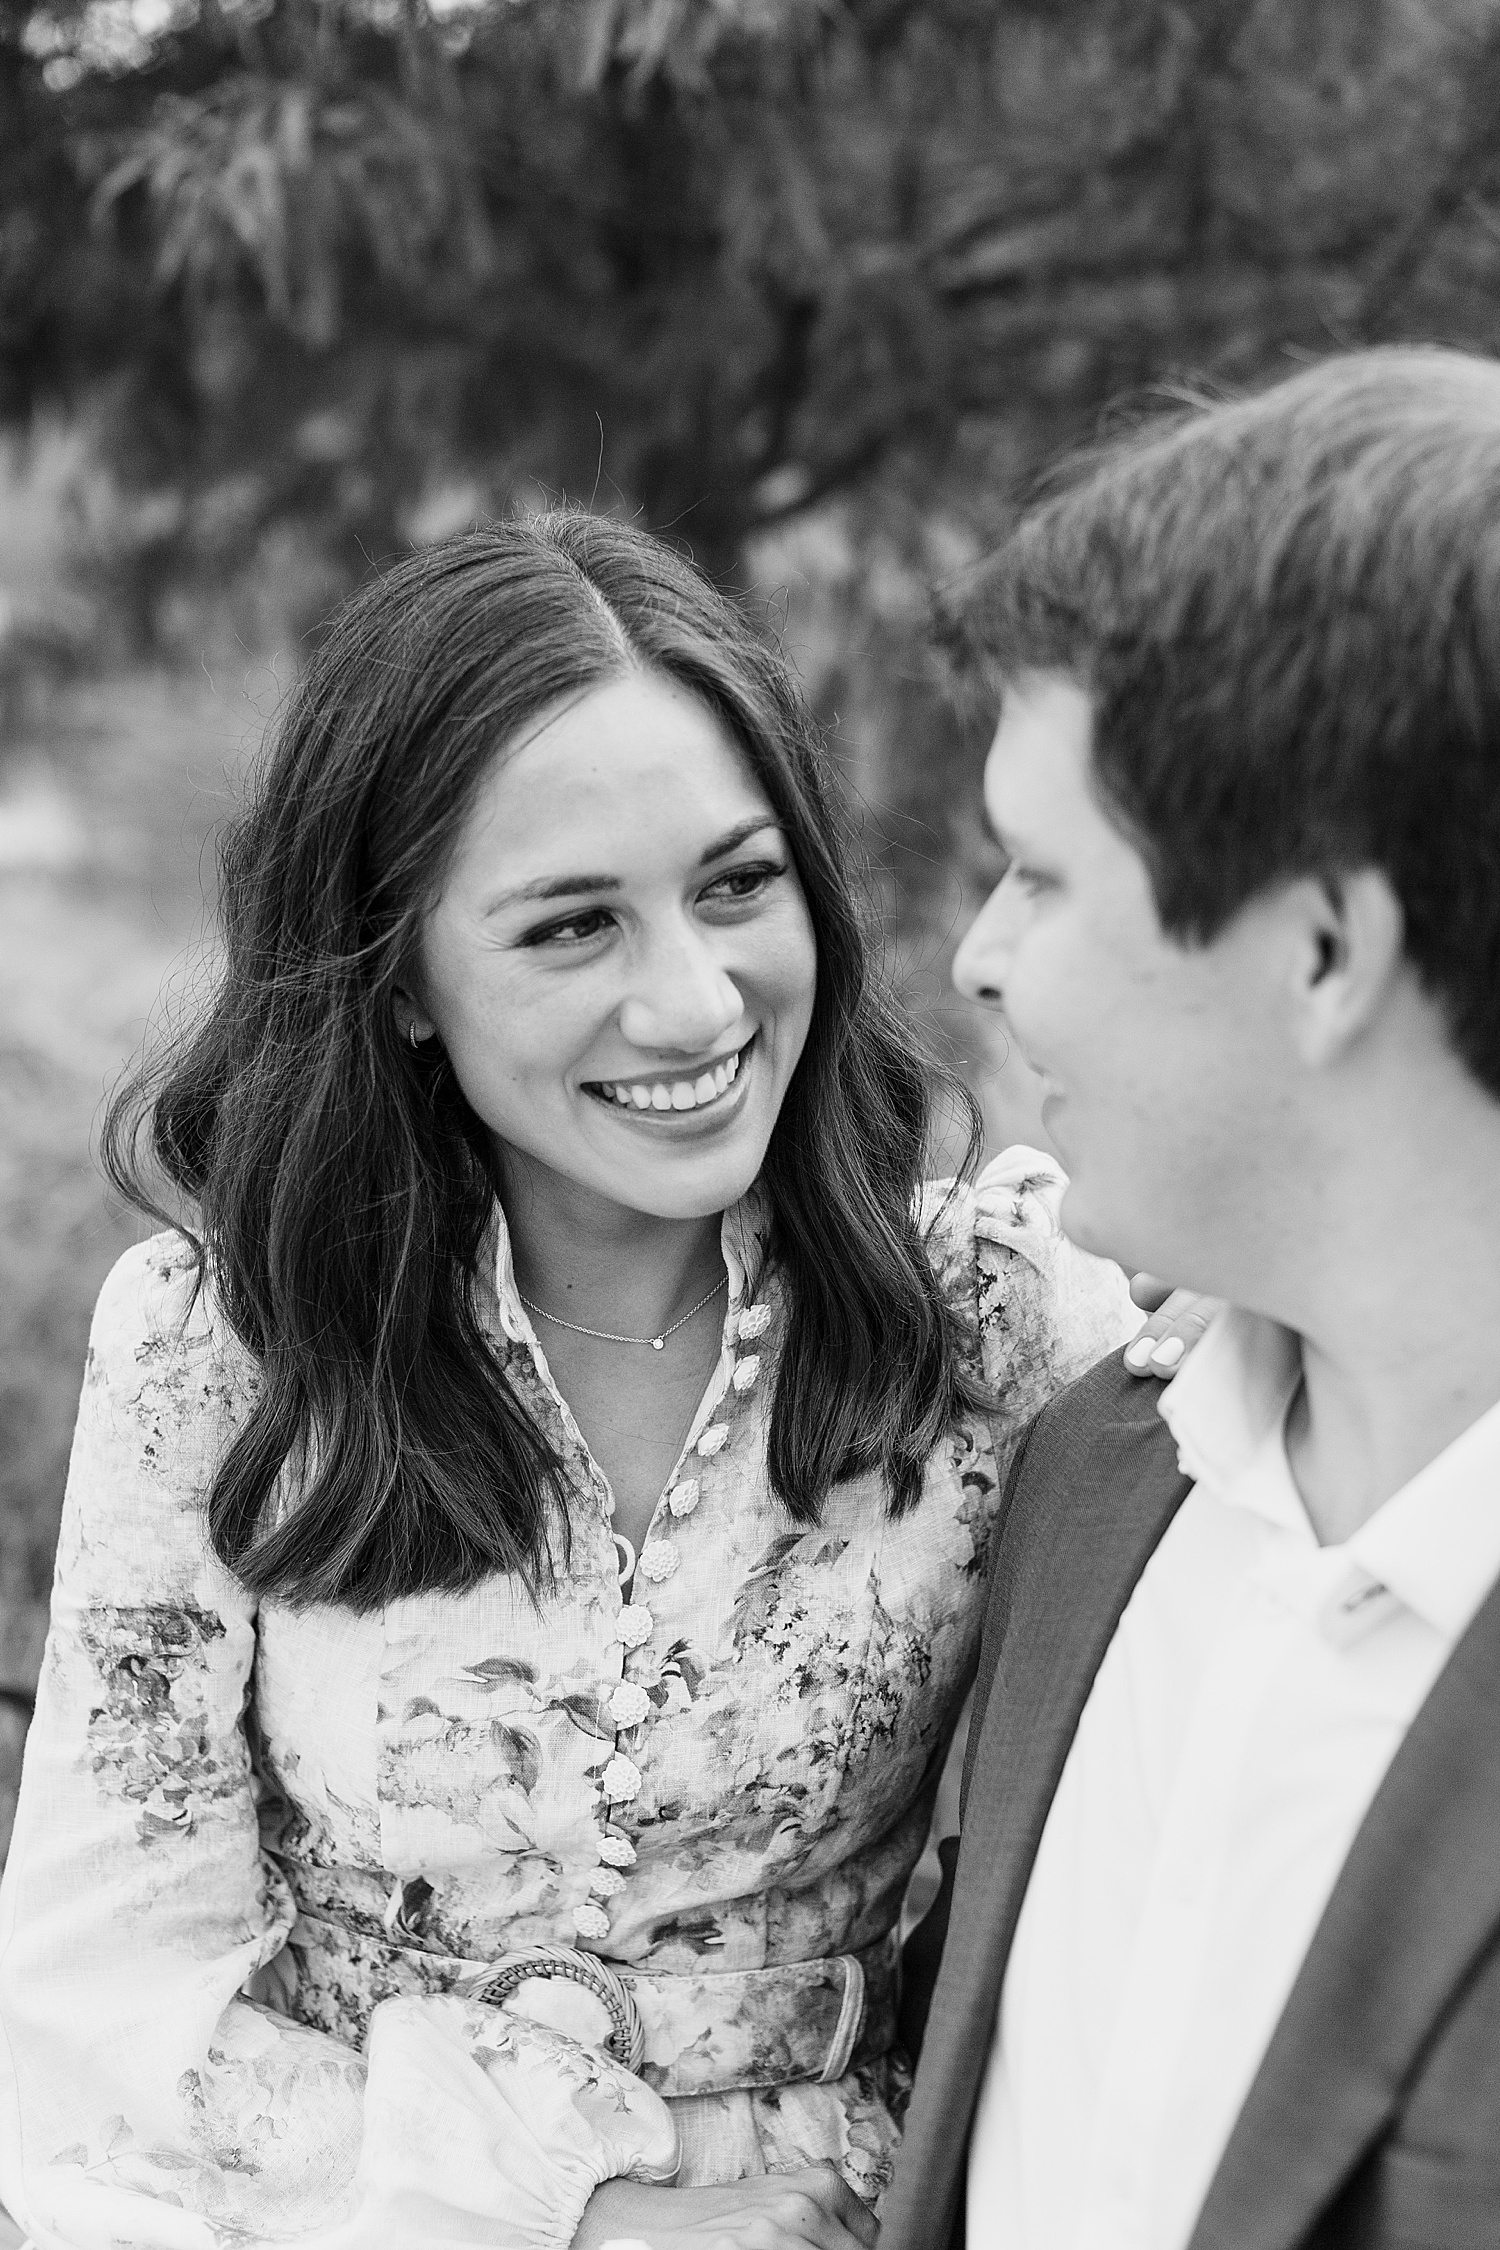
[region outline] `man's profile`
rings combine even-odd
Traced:
[[[885,2214],[884,2250],[968,2243],[971,2250],[1372,2250],[1500,2242],[1500,367],[1438,350],[1354,354],[1125,443],[1027,519],[973,589],[966,629],[1004,689],[985,795],[1009,868],[960,950],[959,986],[996,1008],[1046,1086],[1047,1123],[1071,1178],[1062,1223],[1085,1246],[1233,1301],[1160,1408],[1108,1361],[1040,1415],[1013,1472],[979,1676],[958,1864],[901,2165]]]

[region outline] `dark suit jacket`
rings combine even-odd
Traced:
[[[1500,1588],[1488,1597],[1414,1720],[1359,1830],[1206,2197],[1189,2250],[1500,2250]],[[957,1866],[911,1950],[906,2033],[923,2048],[902,2150],[885,2206],[880,2250],[957,2250],[962,2243],[969,2132],[994,2029],[1001,1980],[1046,1816],[1095,1674],[1139,1576],[1188,1489],[1156,1407],[1159,1394],[1108,1360],[1060,1397],[1032,1425],[1009,1482],[971,1723]]]

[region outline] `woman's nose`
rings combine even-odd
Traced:
[[[738,987],[707,945],[691,935],[652,947],[619,1013],[621,1030],[633,1045],[699,1056],[741,1019],[744,1007]]]

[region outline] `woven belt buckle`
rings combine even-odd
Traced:
[[[637,2075],[644,2057],[645,2029],[633,1997],[623,1981],[598,1957],[570,1947],[543,1946],[507,1953],[462,1986],[465,1995],[502,2007],[521,1985],[533,1979],[566,1978],[591,1992],[606,2009],[613,2027],[605,2046],[626,2069]]]

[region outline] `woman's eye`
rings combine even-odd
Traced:
[[[598,908],[585,910],[559,921],[549,923],[526,934],[521,943],[530,947],[540,946],[555,942],[568,943],[582,943],[598,935],[610,925],[612,918],[606,909]]]
[[[755,899],[787,872],[785,863],[766,862],[741,866],[731,869],[708,885],[703,895],[708,899],[740,903]]]

